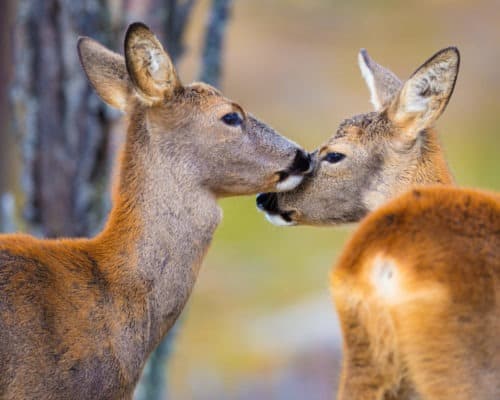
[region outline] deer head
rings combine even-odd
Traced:
[[[202,83],[182,84],[171,59],[159,41],[147,27],[140,23],[133,23],[128,29],[125,39],[124,57],[113,52],[89,38],[81,38],[78,45],[81,62],[91,83],[102,99],[112,106],[127,113],[130,119],[129,138],[132,150],[146,158],[146,164],[155,169],[174,168],[185,171],[191,184],[203,186],[217,196],[249,194],[264,190],[290,190],[300,183],[303,175],[310,167],[310,156],[294,143],[284,138],[244,110],[242,106],[226,98],[215,87]]]
[[[338,224],[358,221],[366,214],[391,198],[415,185],[443,183],[452,184],[452,178],[445,161],[442,150],[432,126],[444,110],[452,94],[459,69],[459,52],[455,47],[449,47],[438,52],[422,65],[404,84],[390,71],[374,62],[363,49],[359,55],[360,68],[370,91],[374,112],[358,115],[343,121],[335,134],[312,154],[314,167],[312,172],[298,188],[288,193],[278,194],[265,193],[258,196],[257,205],[271,222],[280,225],[309,224],[313,225]]]

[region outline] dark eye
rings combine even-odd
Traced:
[[[345,157],[345,155],[341,153],[333,152],[329,153],[328,152],[324,158],[324,160],[330,163],[337,163],[344,159]]]
[[[222,121],[226,124],[232,126],[238,126],[242,124],[243,120],[239,113],[233,112],[231,113],[226,114],[222,117]]]

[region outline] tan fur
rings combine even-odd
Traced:
[[[127,100],[130,96],[133,88],[122,56],[111,51],[97,42],[90,38],[84,37],[79,39],[78,50],[82,66],[90,82],[94,89],[105,102],[122,111],[125,111],[127,104]]]
[[[375,209],[390,199],[416,185],[431,184],[453,184],[453,178],[449,170],[436,132],[433,127],[434,123],[444,110],[452,94],[459,67],[459,52],[454,47],[442,50],[425,62],[406,82],[402,83],[393,74],[370,59],[364,50],[360,56],[360,64],[365,78],[372,93],[372,99],[377,108],[375,112],[358,115],[343,121],[334,135],[313,154],[315,165],[313,173],[295,190],[270,196],[273,200],[266,203],[271,207],[260,206],[275,220],[280,216],[291,224],[328,225],[359,221],[370,211]],[[339,153],[345,156],[340,162],[330,163],[327,158],[330,153]]]
[[[365,219],[347,244],[331,276],[331,288],[340,318],[344,339],[344,359],[338,400],[361,399],[490,400],[500,398],[500,309],[498,305],[500,289],[500,196],[479,191],[441,187],[423,187],[406,193],[384,205]]]
[[[424,185],[452,184],[453,180],[432,124],[443,111],[452,93],[458,71],[458,52],[454,49],[446,49],[439,52],[422,66],[406,83],[397,88],[392,74],[383,72],[379,65],[370,76],[370,63],[363,72],[371,80],[372,99],[382,107],[377,111],[343,121],[336,134],[314,154],[317,164],[312,176],[293,192],[274,195],[271,211],[299,224],[333,224],[358,221],[371,211],[347,245],[331,277],[331,287],[344,338],[344,356],[338,400],[490,400],[500,398],[500,309],[498,305],[500,289],[500,196],[476,191]],[[324,160],[332,152],[344,153],[346,158],[335,165]]]
[[[170,58],[159,41],[145,25],[135,23],[132,29],[128,30],[125,40],[125,55],[127,70],[129,75],[141,94],[154,103],[172,97],[181,87],[176,71]]]
[[[184,87],[170,75],[158,84],[147,67],[150,51],[156,53],[163,64],[155,71],[174,71],[169,58],[155,37],[141,24],[132,24],[126,37],[127,63],[136,76],[132,80],[125,69],[125,59],[87,38],[79,40],[79,51],[84,68],[93,86],[106,102],[127,111],[128,125],[125,143],[119,162],[119,173],[114,186],[112,211],[103,231],[92,239],[41,240],[25,235],[0,235],[0,399],[130,399],[146,359],[181,313],[194,285],[200,266],[222,214],[215,200],[220,196],[246,194],[275,188],[280,179],[307,167],[302,158],[298,169],[295,163],[301,150],[208,85],[199,82]],[[220,119],[228,113],[240,113],[242,124],[231,127]],[[137,38],[141,40],[141,50],[134,50]],[[160,97],[159,86],[165,95]]]

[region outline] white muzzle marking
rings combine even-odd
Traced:
[[[268,221],[274,225],[279,226],[292,226],[296,224],[294,221],[289,222],[285,220],[278,214],[268,214],[266,211],[265,216]]]
[[[289,191],[295,189],[302,181],[304,177],[301,175],[290,175],[285,179],[281,181],[276,184],[276,189],[279,191]]]

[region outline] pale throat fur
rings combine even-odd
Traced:
[[[145,299],[150,315],[149,338],[147,347],[151,349],[161,340],[161,334],[171,327],[182,310],[193,288],[202,260],[208,249],[214,232],[222,217],[221,208],[217,205],[215,195],[199,184],[196,168],[188,157],[183,157],[185,144],[177,143],[174,132],[161,132],[162,146],[154,142],[161,137],[151,127],[147,111],[143,107],[129,117],[127,136],[120,159],[122,175],[118,179],[115,191],[113,210],[109,223],[101,237],[110,238],[109,244],[120,246],[125,242],[132,243],[126,247],[128,264],[127,268],[145,284]],[[126,217],[120,214],[136,214],[137,228],[129,232],[114,228],[119,226],[118,220]]]

